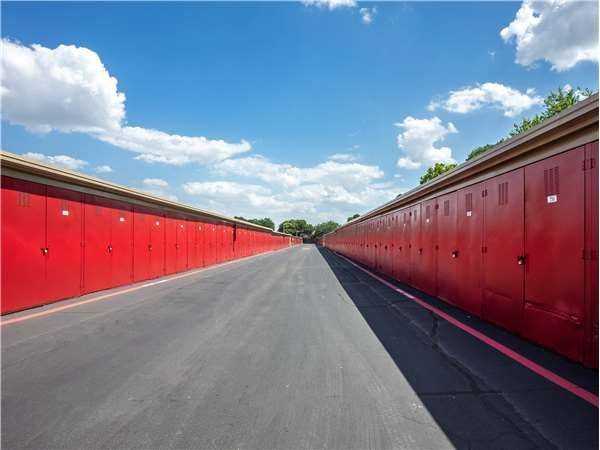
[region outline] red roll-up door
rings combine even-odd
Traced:
[[[457,213],[457,192],[448,194],[437,198],[438,210],[438,240],[437,263],[437,296],[450,303],[456,304],[456,292],[457,278],[457,244],[456,235]]]
[[[456,300],[457,305],[476,315],[481,317],[481,304],[482,300],[481,285],[481,276],[483,235],[483,216],[484,218],[482,195],[483,187],[481,183],[457,191],[457,243],[458,257],[456,258],[458,279],[457,283]]]
[[[111,252],[110,254],[112,210],[110,206],[110,200],[97,196],[85,193],[84,200],[84,291],[85,293],[93,292],[111,287]]]
[[[584,173],[582,169],[585,158],[584,146],[530,165],[525,168],[525,301],[523,335],[578,361],[582,359],[584,308],[584,260],[582,256],[585,244],[584,239]]]
[[[45,283],[45,275],[46,257],[43,252],[46,247],[46,186],[31,182],[2,176],[2,289],[1,312],[2,314],[32,307],[41,304],[46,300]]]
[[[132,206],[123,202],[111,201],[111,286],[117,286],[124,285],[132,282],[133,278],[133,219]]]
[[[47,185],[46,228],[46,234],[48,253],[46,257],[47,262],[46,269],[46,281],[45,292],[50,301],[82,295],[82,261],[83,245],[82,234],[83,220],[82,193]]]
[[[152,255],[151,232],[153,225],[153,217],[147,209],[135,206],[133,213],[133,268],[134,281],[136,282],[148,279],[153,277],[152,266]]]
[[[150,247],[151,251],[150,268],[151,277],[158,277],[166,275],[166,240],[167,220],[165,216],[158,212],[150,215]]]
[[[524,270],[524,172],[522,168],[487,180],[484,186],[484,234],[483,238],[482,311],[483,317],[514,332],[520,331],[523,308]]]
[[[593,367],[598,367],[598,334],[599,326],[598,321],[599,313],[598,308],[599,304],[598,277],[599,270],[598,263],[598,231],[599,227],[598,194],[599,189],[598,176],[598,141],[586,145],[586,155],[585,176],[586,190],[585,194],[586,200],[585,212],[586,244],[585,273],[586,329],[585,335],[584,364]]]

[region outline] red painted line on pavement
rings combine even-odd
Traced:
[[[531,360],[486,335],[417,297],[396,286],[372,272],[362,267],[348,258],[334,251],[335,254],[379,281],[442,318],[455,326],[486,344],[554,384],[570,392],[598,408],[599,402],[598,396],[543,367]]]
[[[289,249],[294,247],[285,247],[281,249],[269,251],[237,259],[187,272],[168,278],[161,278],[145,283],[141,285],[102,295],[88,299],[43,311],[9,319],[0,321],[0,327],[11,324],[22,322],[28,320],[45,316],[76,307],[102,300],[123,294],[139,290],[145,288],[186,277],[208,270],[225,266],[234,263],[277,252]]]

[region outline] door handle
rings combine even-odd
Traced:
[[[109,246],[107,248],[108,252],[112,252],[113,249],[111,245],[107,245]]]
[[[458,256],[458,250],[453,250],[451,254],[452,258],[457,258]]]
[[[517,257],[517,264],[520,265],[525,265],[526,259],[524,255],[521,255]]]
[[[422,248],[419,248],[418,251],[419,254],[422,254],[423,250]]]
[[[148,250],[151,251],[152,251],[152,245],[150,244],[148,244]]]
[[[46,247],[44,247],[40,249],[43,256],[44,256],[48,255],[49,251],[50,250]]]

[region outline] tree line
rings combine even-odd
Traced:
[[[286,233],[295,236],[301,237],[307,239],[317,239],[326,234],[331,232],[340,227],[340,224],[334,221],[327,221],[314,225],[303,219],[286,219],[277,228],[278,232]],[[242,220],[269,228],[275,231],[275,223],[268,217],[256,219],[250,219],[240,216],[235,216],[236,219]],[[349,221],[359,216],[358,213],[348,218]]]
[[[488,151],[497,145],[504,141],[528,130],[568,108],[574,105],[579,101],[592,95],[594,93],[589,89],[581,89],[579,88],[566,90],[560,87],[555,91],[551,91],[544,100],[544,108],[542,112],[530,118],[523,118],[520,123],[515,123],[512,129],[507,136],[502,138],[494,144],[487,144],[474,148],[469,154],[466,159],[466,162]],[[420,177],[420,184],[424,184],[442,174],[450,171],[458,166],[454,163],[436,163],[431,167]]]

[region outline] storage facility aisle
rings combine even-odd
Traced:
[[[139,289],[123,288],[123,294],[52,312],[78,299],[2,317],[2,448],[68,449],[97,448],[206,448],[287,449],[310,448],[348,449],[423,448],[598,448],[598,408],[541,377],[399,294],[328,250],[306,245],[230,263]],[[514,347],[597,396],[596,373],[509,336]],[[503,334],[489,325],[481,325],[486,332]]]

